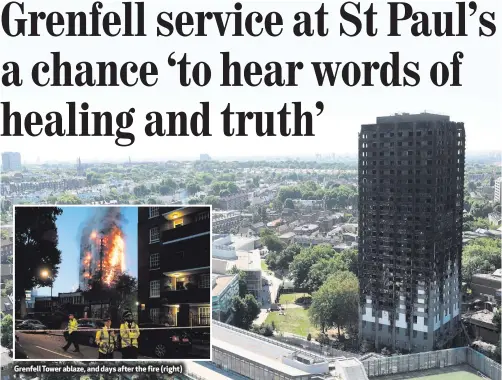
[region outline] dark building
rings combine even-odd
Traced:
[[[138,299],[140,306],[140,322],[150,321],[178,326],[210,326],[210,290],[211,286],[210,271],[210,207],[138,207]]]
[[[448,116],[424,113],[415,115],[406,114],[377,118],[376,124],[362,125],[359,140],[359,248],[358,273],[360,284],[360,307],[359,330],[362,338],[374,344],[379,348],[385,347],[416,352],[431,350],[449,345],[458,332],[460,320],[459,311],[461,280],[461,269],[465,136],[463,123],[451,122]]]

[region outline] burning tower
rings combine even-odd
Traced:
[[[111,207],[109,208],[96,208],[94,214],[83,226],[80,238],[79,284],[80,290],[89,290],[93,279],[99,281],[106,286],[110,286],[116,277],[125,271],[125,248],[124,235],[121,226],[123,218],[119,207]]]

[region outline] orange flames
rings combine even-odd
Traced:
[[[98,272],[101,268],[101,264],[99,261],[99,252],[101,248],[101,238],[103,242],[103,248],[102,279],[104,284],[111,285],[118,275],[124,272],[126,268],[125,261],[125,243],[122,231],[116,226],[111,229],[110,232],[100,237],[96,230],[90,234],[89,238],[94,242],[98,252],[96,259],[95,267]],[[87,252],[84,258],[83,264],[85,268],[91,267],[92,257],[91,253]],[[91,277],[88,270],[84,277],[89,278]]]

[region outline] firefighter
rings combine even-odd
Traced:
[[[95,341],[98,346],[98,359],[113,359],[113,354],[115,349],[116,343],[116,339],[115,332],[110,329],[111,325],[111,318],[107,316],[104,320],[105,324],[102,329],[97,331]]]
[[[67,351],[71,344],[73,344],[75,348],[73,352],[80,352],[75,333],[78,329],[78,323],[73,314],[69,314],[69,320],[67,328],[67,344],[61,348],[65,351]]]
[[[138,353],[138,340],[140,333],[138,325],[133,321],[133,314],[129,311],[125,311],[123,317],[123,322],[120,327],[120,333],[122,352],[122,359],[137,359]]]

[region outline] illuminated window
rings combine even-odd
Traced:
[[[183,218],[179,218],[181,219],[174,220],[173,223],[174,228],[180,227],[183,226]]]

